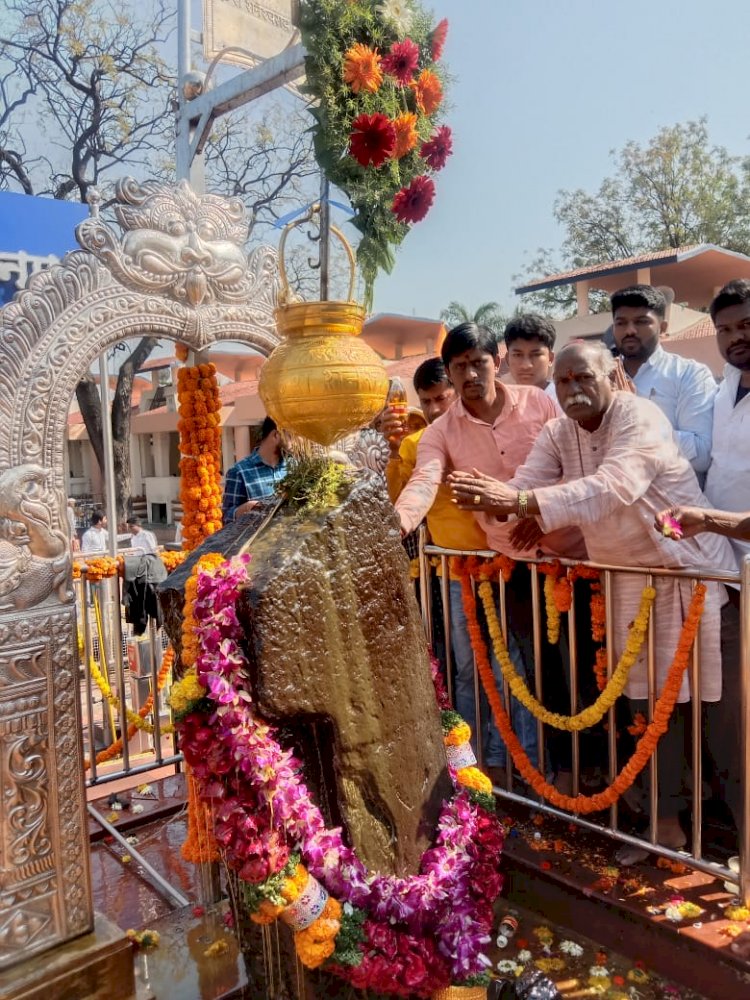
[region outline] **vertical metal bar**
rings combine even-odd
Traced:
[[[190,175],[190,131],[185,98],[183,92],[184,78],[191,68],[190,29],[191,19],[190,0],[178,0],[177,91],[178,107],[176,129],[176,180],[189,179]]]
[[[426,542],[426,528],[423,523],[418,530],[418,546],[419,578],[420,598],[422,618],[427,638],[428,645],[432,645],[432,621],[429,582],[429,574],[430,570],[429,559],[424,550]]]
[[[446,677],[447,691],[450,702],[454,706],[453,685],[453,673],[451,635],[452,611],[450,604],[450,566],[448,556],[441,555],[441,592],[443,615],[443,625],[445,640],[446,662]]]
[[[508,626],[507,603],[506,582],[501,572],[498,576],[500,619],[502,633],[507,647],[508,641]],[[506,788],[510,791],[512,787],[513,769],[513,761],[506,747]],[[503,693],[504,705],[510,719],[511,717],[511,702],[510,687],[508,682],[503,676]]]
[[[112,442],[112,429],[110,411],[109,376],[106,354],[102,353],[99,358],[102,436],[104,459],[105,508],[107,513],[109,556],[117,556],[117,513]]]
[[[571,717],[577,713],[579,701],[578,681],[577,644],[575,589],[575,581],[571,585],[571,604],[568,613],[568,636],[570,671],[570,711]],[[576,797],[579,793],[580,771],[580,735],[578,731],[571,733],[572,741],[572,795]]]
[[[114,638],[117,643],[117,648],[115,654],[115,667],[120,699],[120,731],[123,741],[123,768],[126,773],[130,765],[129,755],[127,705],[127,696],[122,648],[122,637],[120,611],[120,590],[119,575],[115,574],[111,580],[110,595],[111,599],[115,595],[112,611],[112,619],[117,623],[113,630]]]
[[[691,677],[692,751],[692,775],[693,783],[692,806],[692,854],[696,859],[701,859],[702,831],[702,731],[701,668],[700,647],[701,643],[700,624],[698,625],[692,649]],[[693,582],[693,594],[700,581],[696,578]]]
[[[648,719],[649,723],[653,720],[657,696],[657,676],[655,654],[656,616],[656,601],[652,605],[649,623],[647,641],[647,674],[648,696]],[[658,743],[649,763],[650,786],[649,793],[649,839],[655,845],[658,841],[658,799],[659,795],[658,766],[658,758],[659,754]],[[654,587],[654,577],[648,573],[647,580],[647,587]]]
[[[90,774],[90,783],[95,783],[97,776],[96,747],[93,704],[92,681],[90,670],[90,661],[92,654],[91,644],[90,623],[88,612],[89,585],[84,572],[81,577],[82,589],[82,612],[84,647],[84,654],[85,686],[88,718],[89,736]]]
[[[531,590],[533,625],[533,639],[535,690],[536,698],[542,703],[543,697],[541,615],[541,609],[539,593],[539,576],[537,564],[531,564]],[[543,775],[546,771],[546,762],[544,728],[543,722],[537,720],[538,755],[539,769]]]
[[[484,768],[484,762],[483,729],[481,719],[481,697],[482,693],[476,661],[476,657],[473,653],[473,680],[474,686],[475,708],[474,730],[476,737],[478,764],[480,768]],[[472,577],[471,582],[472,592],[476,602],[476,580]]]
[[[319,216],[320,226],[319,234],[320,238],[319,248],[320,280],[320,299],[326,302],[329,298],[329,267],[330,245],[330,218],[329,183],[325,173],[321,170],[320,195],[320,212]]]
[[[154,748],[157,764],[161,765],[163,758],[161,732],[158,680],[160,665],[160,657],[157,663],[157,648],[155,623],[151,618],[148,624],[151,664],[153,700]]]
[[[610,571],[605,571],[604,577],[605,595],[606,628],[607,678],[611,678],[614,668],[614,606],[612,582],[612,575]],[[614,782],[617,772],[617,759],[616,718],[614,705],[608,712],[608,747],[609,769],[609,783]],[[618,809],[616,801],[610,808],[610,824],[613,829],[617,829],[618,821]]]
[[[740,833],[740,885],[741,897],[745,906],[750,906],[750,687],[750,556],[744,556],[741,568],[740,618],[740,666],[741,688],[741,767],[742,821]]]

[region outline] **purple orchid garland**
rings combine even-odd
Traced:
[[[335,898],[365,911],[370,925],[369,941],[378,937],[376,924],[387,925],[382,934],[393,933],[395,924],[407,929],[415,943],[433,939],[454,982],[485,972],[489,962],[483,951],[490,940],[493,902],[503,883],[498,866],[503,830],[496,818],[461,791],[441,808],[436,845],[423,854],[419,874],[408,878],[370,873],[351,848],[345,845],[340,828],[329,829],[298,775],[298,762],[276,742],[271,728],[253,716],[242,630],[234,608],[241,589],[249,581],[249,556],[239,556],[210,572],[199,572],[194,610],[199,640],[197,676],[214,708],[210,715],[193,710],[179,724],[182,746],[203,798],[212,802],[215,819],[215,835],[230,864],[246,882],[260,883],[287,864],[290,841],[301,852],[307,868]],[[362,966],[334,970],[356,982],[367,974],[367,954]],[[407,993],[423,984],[415,981]]]

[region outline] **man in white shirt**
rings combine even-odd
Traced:
[[[624,369],[634,385],[637,395],[651,399],[669,419],[681,450],[697,474],[705,473],[710,463],[713,404],[717,389],[715,380],[708,366],[664,350],[660,345],[660,336],[666,333],[668,325],[666,318],[667,300],[660,290],[649,285],[635,285],[616,291],[611,298],[614,339],[622,358]]]
[[[723,511],[744,512],[750,510],[750,280],[733,280],[723,287],[708,308],[716,329],[718,349],[725,361],[724,376],[714,401],[711,461],[704,491],[711,505]],[[738,755],[741,744],[741,679],[739,591],[727,587],[730,601],[722,610],[721,635],[722,644],[723,688],[722,698],[708,719],[708,737],[717,748],[718,772],[713,779],[732,810],[739,829],[742,821],[742,803],[740,782],[741,764]],[[750,554],[750,541],[734,537],[727,531],[736,555],[741,559]]]
[[[745,511],[750,509],[750,280],[735,280],[724,286],[712,302],[710,311],[716,330],[718,348],[725,361],[724,378],[715,397],[711,460],[704,492],[714,508],[730,511]],[[740,557],[750,554],[750,542],[733,540],[732,544]]]
[[[154,533],[143,528],[139,517],[133,515],[127,519],[127,525],[131,535],[131,548],[140,550],[145,553],[152,554],[156,554],[158,549],[158,543]]]
[[[106,553],[108,544],[107,517],[102,511],[95,511],[91,517],[91,526],[83,535],[81,541],[81,552],[84,554],[93,554]]]
[[[558,403],[554,384],[550,377],[551,367],[554,361],[554,346],[556,338],[556,329],[550,320],[538,314],[531,313],[514,317],[506,326],[503,335],[507,351],[507,361],[512,384],[536,386],[552,399],[558,411],[559,415],[563,415]]]

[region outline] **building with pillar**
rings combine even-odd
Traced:
[[[550,288],[573,285],[578,310],[575,317],[555,322],[558,334],[557,348],[575,338],[605,339],[611,323],[610,312],[592,314],[590,310],[590,292],[595,291],[611,294],[618,289],[637,283],[650,284],[660,287],[671,303],[668,315],[669,328],[661,343],[665,349],[706,363],[716,375],[720,375],[724,364],[716,346],[713,326],[707,314],[709,304],[720,288],[731,280],[739,278],[750,279],[750,257],[710,244],[701,244],[659,251],[623,259],[604,262],[538,278],[515,289],[516,294],[522,295]]]

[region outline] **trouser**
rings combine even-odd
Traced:
[[[741,696],[739,592],[728,590],[730,601],[722,608],[721,617],[722,695],[720,702],[710,703],[706,709],[706,740],[705,749],[710,760],[712,789],[715,795],[724,800],[732,812],[738,831],[741,827],[742,815],[741,782],[742,750],[741,741]]]
[[[691,708],[690,702],[676,705],[671,715],[668,728],[657,744],[657,805],[659,818],[674,818],[686,807],[685,784],[687,765],[686,733],[689,728]],[[649,763],[635,780],[634,795],[628,798],[630,802],[636,801],[644,812],[649,813],[651,779]],[[648,701],[644,699],[628,699],[633,718],[639,712],[648,719]],[[618,770],[625,762],[620,760]]]
[[[477,750],[475,737],[477,722],[474,658],[463,603],[460,581],[452,580],[450,586],[451,636],[454,670],[454,701],[456,710],[473,729],[472,744]],[[479,722],[484,765],[492,767],[505,767],[507,760],[507,750],[492,718],[488,701],[479,681]],[[534,717],[515,698],[511,698],[510,716],[514,731],[534,767],[538,767],[537,727]],[[522,655],[518,641],[517,628],[518,615],[512,616],[508,598],[508,651],[513,664],[533,690],[533,670],[528,669],[529,662]],[[499,691],[504,690],[501,669],[492,650],[480,599],[477,603],[478,617],[489,653],[495,680]],[[505,594],[510,595],[510,585]]]

